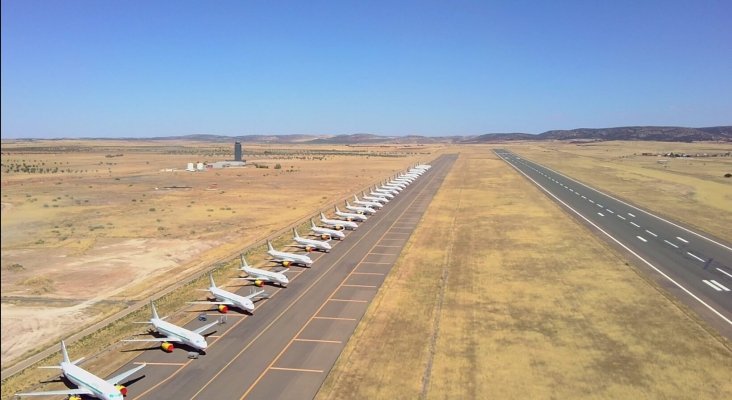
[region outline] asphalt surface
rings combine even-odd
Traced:
[[[732,249],[730,245],[705,233],[685,227],[680,223],[659,216],[593,188],[558,172],[503,149],[498,149],[494,152],[541,189],[551,198],[613,245],[630,255],[630,259],[647,271],[667,291],[689,306],[724,336],[732,340]],[[730,219],[729,214],[719,217]]]
[[[135,381],[129,388],[128,399],[307,399],[314,397],[387,275],[457,157],[453,155],[445,155],[434,161],[431,168],[354,231],[348,231],[344,240],[335,242],[330,253],[310,253],[315,263],[309,268],[292,267],[289,274],[290,282],[287,288],[264,286],[271,298],[257,302],[253,316],[230,311],[226,315],[226,322],[217,326],[208,339],[209,349],[196,359],[188,359],[188,349],[178,345],[172,353],[165,353],[157,346],[146,350],[137,343],[124,351],[140,351],[141,355],[109,376],[143,363],[149,364],[141,372],[132,377]],[[192,330],[207,323],[193,320],[185,326]],[[238,294],[249,294],[249,287],[237,289]],[[209,312],[209,318],[221,318],[220,314]]]

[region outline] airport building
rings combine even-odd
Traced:
[[[246,164],[245,160],[242,159],[243,154],[242,147],[240,142],[235,142],[234,149],[234,160],[221,161],[217,161],[212,163],[206,163],[206,164],[199,162],[195,164],[191,162],[187,163],[186,171],[192,172],[199,171],[203,171],[211,168],[215,169],[237,167],[244,167]]]

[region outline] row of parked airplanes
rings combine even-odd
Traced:
[[[328,253],[332,248],[330,240],[341,240],[345,238],[344,230],[354,230],[358,228],[358,223],[368,220],[368,215],[374,214],[406,187],[429,169],[430,165],[420,164],[399,175],[394,179],[374,188],[369,194],[363,192],[360,199],[354,195],[354,203],[345,202],[346,212],[342,211],[336,206],[334,211],[338,219],[331,219],[320,213],[321,226],[316,225],[311,218],[311,232],[321,240],[302,237],[293,227],[293,239],[297,246],[309,252],[316,250]],[[66,382],[77,387],[72,389],[19,393],[15,396],[68,396],[69,400],[80,400],[85,396],[107,400],[122,400],[127,393],[126,385],[137,380],[124,381],[147,365],[143,364],[107,379],[100,378],[77,365],[84,359],[70,360],[64,341],[61,341],[62,362],[57,366],[48,366],[39,368],[59,369]],[[139,323],[152,325],[152,330],[160,337],[140,339],[126,339],[125,342],[160,342],[164,352],[172,352],[174,347],[173,343],[180,343],[203,354],[208,346],[206,336],[212,333],[204,334],[222,321],[215,321],[193,330],[165,321],[166,317],[159,317],[153,302],[151,300],[151,320]],[[286,275],[292,265],[309,267],[314,261],[307,255],[276,250],[270,241],[267,241],[268,248],[267,252],[273,262],[280,264],[282,268],[270,270],[251,267],[242,256],[240,270],[247,275],[241,279],[248,280],[258,287],[270,284],[284,288],[290,283]],[[248,295],[240,295],[223,289],[217,286],[210,273],[210,287],[206,290],[214,297],[214,301],[193,301],[188,304],[199,304],[216,305],[219,313],[225,313],[232,307],[250,314],[254,312],[254,302],[269,296],[264,290],[254,290]]]

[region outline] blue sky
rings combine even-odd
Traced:
[[[695,127],[732,124],[732,7],[731,1],[286,1],[202,1],[2,0],[2,138],[35,137],[147,137],[205,133],[225,135],[264,134],[303,134],[466,135],[499,132],[538,133],[552,129],[638,125],[675,125]]]

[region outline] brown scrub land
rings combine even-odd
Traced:
[[[417,162],[431,160],[440,146],[402,145],[374,146],[243,144],[248,166],[239,168],[206,169],[200,172],[186,172],[186,164],[233,159],[233,143],[133,140],[33,140],[29,141],[2,141],[2,363],[4,368],[21,358],[50,345],[80,329],[215,263],[329,204]]]
[[[670,299],[626,262],[625,258],[577,222],[506,163],[498,159],[488,146],[463,147],[459,158],[320,391],[318,399],[513,398],[622,398],[715,399],[732,397],[732,353],[728,341],[711,332],[682,305]],[[526,157],[548,151],[542,143],[509,148]],[[712,185],[722,182],[711,178],[688,177],[689,181],[708,181]],[[590,181],[605,190],[605,180]],[[585,158],[568,151],[566,158]],[[617,180],[610,172],[606,180]],[[627,195],[635,201],[635,191]]]

